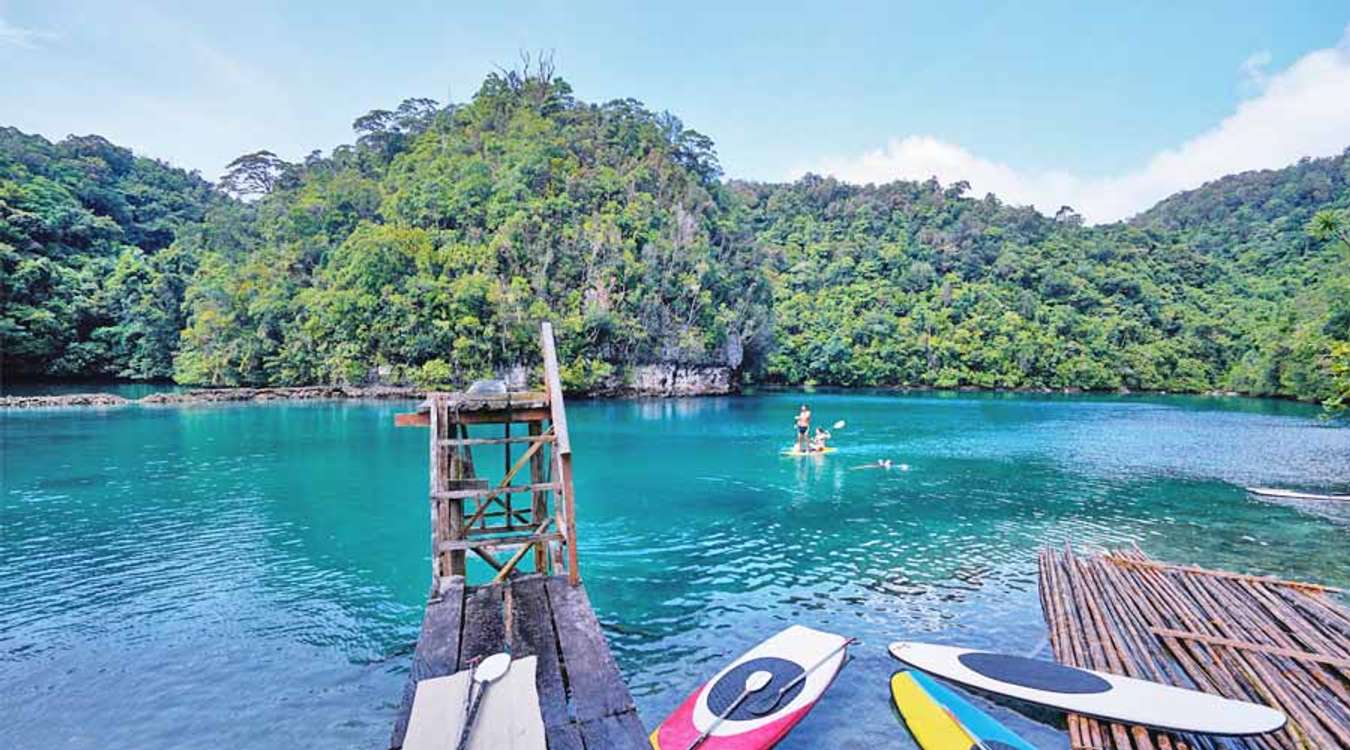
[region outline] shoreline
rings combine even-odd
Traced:
[[[230,403],[268,403],[282,401],[354,400],[421,400],[430,390],[414,386],[369,385],[313,385],[309,386],[278,386],[198,388],[150,393],[137,399],[99,391],[63,394],[0,396],[0,410],[85,407],[90,408],[107,408],[131,406],[176,406]],[[704,388],[671,388],[668,383],[654,387],[650,384],[631,384],[619,387],[609,386],[565,394],[570,398],[593,400],[655,399],[739,395],[754,393],[863,391],[907,393],[1157,396],[1179,395],[1218,398],[1244,398],[1267,399],[1316,406],[1313,402],[1277,395],[1260,396],[1222,390],[1198,392],[1130,390],[1125,389],[1093,390],[1074,388],[1031,387],[1010,389],[1002,388],[907,386],[901,385],[856,387],[823,385],[752,384],[743,388],[720,382]]]

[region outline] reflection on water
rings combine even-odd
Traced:
[[[1156,557],[1350,585],[1346,524],[1335,519],[1249,498],[1237,485],[1286,483],[1337,489],[1350,483],[1350,431],[1319,424],[1314,410],[1287,403],[1228,399],[784,393],[741,398],[573,403],[570,412],[578,475],[580,556],[588,590],[648,726],[657,722],[719,664],[792,621],[862,638],[854,659],[817,710],[781,747],[913,747],[888,705],[887,678],[897,665],[883,652],[889,640],[917,637],[1027,654],[1043,649],[1044,634],[1036,592],[1035,553],[1042,543],[1105,546],[1137,543]],[[372,746],[385,741],[406,673],[428,580],[424,431],[392,428],[392,414],[407,405],[326,403],[0,414],[4,475],[0,514],[0,747],[181,747]],[[792,439],[791,416],[805,397],[823,425],[846,419],[831,456],[794,459],[778,454]],[[991,711],[1039,746],[1065,746],[1058,729],[995,706]],[[881,458],[906,463],[910,470],[848,470]]]

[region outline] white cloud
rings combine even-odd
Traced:
[[[56,34],[15,26],[0,17],[0,46],[10,46],[28,49],[36,48],[40,42],[55,38]]]
[[[967,180],[976,196],[990,191],[1009,203],[1033,205],[1051,215],[1062,205],[1071,205],[1090,222],[1108,222],[1130,217],[1175,192],[1193,188],[1224,175],[1248,170],[1284,167],[1305,156],[1337,155],[1350,144],[1350,26],[1337,46],[1308,53],[1281,72],[1268,73],[1269,54],[1257,53],[1242,64],[1239,71],[1258,92],[1240,103],[1235,112],[1210,129],[1176,147],[1158,152],[1136,169],[1115,176],[1088,178],[1060,171],[1026,172],[976,155],[963,148],[930,135],[914,135],[892,139],[883,147],[858,156],[826,159],[808,170],[860,183],[935,177],[945,183]]]

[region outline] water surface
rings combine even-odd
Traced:
[[[1324,425],[1309,406],[1245,399],[829,394],[639,402],[574,402],[568,410],[576,453],[581,565],[590,595],[647,724],[652,726],[722,662],[792,621],[859,637],[863,644],[828,696],[782,748],[913,747],[888,705],[886,642],[918,637],[1023,654],[1042,650],[1045,633],[1036,594],[1035,553],[1042,544],[1114,546],[1136,543],[1156,557],[1350,586],[1350,526],[1332,511],[1254,501],[1239,489],[1244,483],[1350,490],[1350,430]],[[0,507],[0,748],[375,747],[385,742],[404,680],[428,582],[425,431],[392,427],[392,415],[410,404],[325,403],[11,411],[0,414],[3,485]],[[848,420],[828,457],[790,460],[777,454],[791,440],[791,418],[799,401],[809,399],[820,421]],[[982,703],[1039,746],[1065,747],[1058,728]],[[909,470],[849,470],[884,456]]]

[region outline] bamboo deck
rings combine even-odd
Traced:
[[[1163,563],[1148,558],[1139,549],[1084,556],[1046,548],[1040,555],[1041,599],[1054,653],[1062,663],[1182,686],[1277,707],[1288,715],[1289,723],[1281,731],[1249,738],[1220,738],[1164,734],[1070,715],[1068,723],[1072,750],[1199,750],[1207,748],[1252,748],[1282,750],[1350,748],[1350,613],[1329,595],[1340,591],[1329,587]]]
[[[470,669],[475,660],[504,650],[516,658],[537,656],[536,687],[549,750],[635,750],[648,747],[644,729],[583,587],[570,585],[565,576],[524,575],[511,577],[508,582],[466,588],[462,578],[445,578],[442,594],[428,603],[399,713],[390,740],[391,749],[402,746],[418,681]]]

